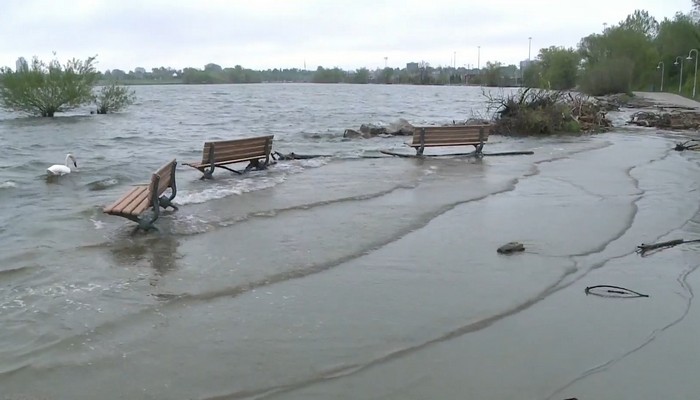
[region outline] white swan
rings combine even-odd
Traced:
[[[77,168],[77,164],[76,160],[73,155],[69,153],[70,154],[66,154],[65,165],[60,165],[58,164],[50,166],[47,170],[47,173],[50,175],[59,176],[71,173],[70,162],[72,161],[74,167]]]

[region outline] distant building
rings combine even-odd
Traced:
[[[523,71],[536,62],[532,60],[522,60],[524,61],[520,61],[519,66],[520,70]]]
[[[19,57],[16,62],[16,72],[24,71],[28,71],[28,64],[25,58],[23,57]]]
[[[406,64],[406,69],[408,73],[413,73],[418,72],[419,68],[418,63],[414,62],[411,62]]]

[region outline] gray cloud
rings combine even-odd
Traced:
[[[401,66],[412,60],[425,60],[433,65],[450,64],[456,51],[458,64],[477,64],[477,46],[481,46],[481,62],[500,60],[507,63],[515,63],[527,57],[528,36],[533,36],[533,57],[539,48],[554,45],[575,46],[581,37],[602,29],[603,22],[616,23],[637,8],[648,9],[658,20],[689,8],[690,2],[686,0],[620,2],[531,0],[527,2],[506,0],[478,1],[436,0],[431,2],[410,0],[363,0],[347,1],[291,0],[287,1],[257,0],[142,1],[130,0],[114,1],[6,0],[0,18],[0,64],[13,66],[17,56],[49,58],[55,49],[60,59],[98,54],[99,69],[169,66],[179,68],[215,62],[225,66],[241,65],[253,68],[301,67],[305,59],[310,69],[318,65],[350,68],[383,66],[383,57],[389,57],[390,65]]]

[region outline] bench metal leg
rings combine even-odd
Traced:
[[[247,172],[254,169],[257,170],[262,170],[266,169],[266,165],[262,165],[260,164],[260,160],[251,160],[247,166],[246,167],[244,171]]]
[[[202,180],[213,179],[213,174],[215,167],[214,165],[211,165],[209,169],[203,168],[199,170],[203,173],[202,177],[199,179]]]
[[[167,209],[168,207],[172,207],[176,212],[180,209],[172,203],[172,199],[174,198],[174,195],[171,195],[171,197],[161,196],[159,199],[159,206],[163,208],[163,209]]]
[[[484,145],[484,143],[481,143],[477,145],[473,145],[475,146],[475,156],[479,158],[483,157],[483,152],[482,152]]]
[[[141,230],[147,232],[152,230],[159,231],[158,227],[154,225],[155,222],[158,218],[158,216],[154,216],[154,217],[150,219],[144,218],[140,219],[139,222],[138,226],[136,227],[136,231]]]

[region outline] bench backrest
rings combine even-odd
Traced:
[[[455,145],[473,145],[483,143],[487,141],[491,126],[489,125],[452,125],[450,126],[441,126],[415,127],[411,145],[415,147],[423,145],[428,146]]]
[[[203,152],[202,163],[207,163],[211,162],[215,163],[234,160],[245,160],[254,157],[269,157],[271,152],[274,135],[223,141],[213,141],[205,142]],[[210,161],[210,153],[212,145],[214,148],[213,160]]]
[[[151,182],[149,186],[149,197],[150,199],[155,192],[157,198],[164,193],[167,188],[171,187],[174,183],[175,175],[176,160],[174,158],[173,160],[164,165],[160,168],[152,175]]]

